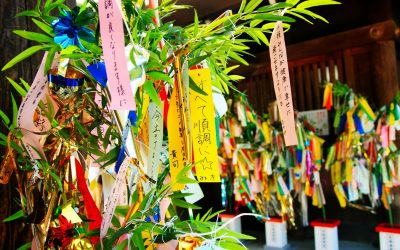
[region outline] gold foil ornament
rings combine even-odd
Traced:
[[[185,236],[185,237],[180,238],[178,242],[178,249],[181,250],[193,250],[198,247],[200,247],[203,241],[200,238],[196,237],[189,236]]]

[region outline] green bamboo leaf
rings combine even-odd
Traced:
[[[199,183],[196,180],[185,176],[180,176],[182,177],[177,178],[177,182],[181,184],[192,184]]]
[[[257,9],[257,12],[269,12],[280,9],[289,8],[293,6],[294,5],[286,2],[282,2],[280,3],[273,4],[271,5],[263,6]]]
[[[12,119],[12,123],[11,127],[12,129],[16,127],[17,126],[17,122],[18,108],[16,101],[13,95],[11,94],[12,105],[13,111]]]
[[[240,65],[234,65],[232,66],[227,68],[222,71],[226,74],[227,74],[236,69],[240,67]]]
[[[10,120],[6,114],[1,110],[0,111],[0,116],[6,126],[8,126],[10,122]]]
[[[275,27],[276,26],[276,22],[270,22],[272,23],[267,23],[262,26],[261,29],[264,32],[268,31],[272,32],[272,31]],[[282,23],[282,27],[287,30],[288,29],[290,29],[290,24],[284,23]]]
[[[222,229],[218,231],[218,235],[224,235],[233,237],[237,239],[251,240],[255,240],[256,238],[252,236],[247,235],[239,233],[223,228]]]
[[[80,41],[84,47],[90,51],[94,54],[102,54],[102,49],[100,47],[93,43],[88,42],[82,39],[80,39]]]
[[[91,24],[94,24],[96,21],[96,13],[90,8],[85,8],[84,10],[80,12],[75,20],[75,25],[79,26],[83,26]]]
[[[112,217],[111,224],[116,228],[121,228],[121,225],[117,217],[115,215]]]
[[[61,180],[58,175],[50,171],[48,172],[50,175],[55,181],[56,182],[60,192],[64,191],[63,190],[63,188]]]
[[[289,12],[289,10],[285,13],[290,14],[309,23],[312,24],[314,23],[312,22],[303,16],[291,10]]]
[[[40,13],[36,11],[32,10],[27,10],[16,14],[16,17],[24,17],[22,16],[31,17],[40,17]]]
[[[51,0],[49,4],[46,4],[49,2],[47,1],[43,9],[43,14],[47,16],[48,16],[53,9],[57,8],[62,5],[65,0],[58,0],[53,3],[52,2]]]
[[[242,57],[241,59],[240,55],[235,52],[233,52],[231,51],[228,55],[229,57],[238,62],[242,64],[247,66],[249,65],[248,62],[246,62]]]
[[[160,54],[160,59],[164,62],[166,61],[169,48],[169,47],[166,43],[162,48]]]
[[[265,35],[261,30],[257,30],[257,29],[253,31],[258,38],[267,46],[269,46],[269,42],[267,37]]]
[[[247,248],[243,246],[236,241],[237,242],[229,241],[228,241],[224,239],[218,242],[218,246],[222,249],[229,249],[242,250],[246,250]]]
[[[215,20],[206,26],[205,27],[200,33],[204,35],[209,35],[209,31],[210,32],[216,28],[220,26],[227,21],[230,17],[229,16],[225,16],[217,20]]]
[[[199,21],[196,9],[194,9],[194,23],[193,34],[195,37],[198,33],[199,27]]]
[[[27,92],[28,90],[29,92],[30,86],[24,79],[20,78],[20,82],[21,81],[23,85]]]
[[[193,193],[184,193],[177,191],[179,192],[175,192],[172,194],[168,196],[171,198],[177,198],[175,199],[183,198],[189,196],[193,195],[191,194]]]
[[[153,79],[154,80],[160,80],[165,81],[172,85],[173,85],[173,81],[172,78],[167,75],[166,74],[166,73],[159,71],[150,71],[146,73],[148,74],[147,75]]]
[[[250,27],[253,28],[262,23],[263,21],[264,20],[256,19],[251,21],[250,22]],[[248,29],[245,29],[246,32]]]
[[[242,13],[247,3],[247,0],[242,0],[240,7],[238,11],[238,13]]]
[[[23,212],[24,211],[20,210],[19,211],[2,220],[2,222],[9,222],[23,217]]]
[[[135,244],[138,248],[140,250],[145,250],[145,248],[143,239],[142,235],[142,231],[136,230],[133,233],[133,240]]]
[[[32,242],[29,242],[23,245],[16,249],[19,250],[26,250],[31,249]]]
[[[266,13],[261,13],[263,14],[254,14],[256,15],[252,16],[252,19],[260,19],[266,21],[277,21],[288,22],[290,23],[295,22],[295,19],[291,18],[292,17],[278,15]]]
[[[202,90],[194,81],[190,76],[189,81],[189,88],[198,93],[203,95],[207,96],[207,93]]]
[[[225,208],[224,210],[220,210],[210,214],[202,221],[206,222],[212,219],[218,215],[224,212],[225,212]],[[210,210],[211,212],[211,209]]]
[[[161,101],[155,88],[152,81],[146,81],[143,86],[144,88],[144,89],[151,99],[157,106],[161,107],[162,105]]]
[[[342,3],[336,1],[330,0],[309,0],[301,3],[295,8],[300,9],[305,9],[318,6],[333,5],[337,5]]]
[[[125,206],[117,206],[115,209],[115,215],[120,216],[121,216],[125,217],[127,214],[129,210],[129,206],[127,205],[123,205]]]
[[[183,200],[177,199],[171,199],[172,203],[173,204],[178,207],[187,208],[196,209],[200,209],[202,208],[198,206],[190,203]]]
[[[42,0],[37,0],[34,10],[36,10],[36,12],[40,12],[40,8]]]
[[[118,156],[119,150],[119,148],[117,147],[115,147],[105,154],[97,159],[96,162],[98,163],[112,160],[116,160]]]
[[[244,10],[244,13],[249,13],[251,12],[259,6],[263,1],[264,0],[251,0],[247,5]]]
[[[296,12],[310,16],[314,18],[315,19],[319,19],[327,23],[329,23],[325,18],[317,14],[316,14],[311,11],[304,9],[293,9],[294,12]]]
[[[76,117],[74,117],[74,125],[75,125],[77,130],[81,136],[84,136],[82,137],[88,136],[88,134],[86,130],[82,124],[80,123]]]
[[[293,6],[297,5],[298,2],[300,2],[300,0],[287,0],[286,2],[292,5]]]
[[[46,33],[51,36],[54,36],[54,32],[52,27],[49,25],[34,18],[32,18],[32,20],[40,29]]]
[[[207,55],[199,56],[195,57],[189,60],[188,63],[188,68],[190,68],[198,64],[210,56],[210,54],[205,54]]]
[[[3,71],[10,68],[19,62],[29,57],[37,52],[41,50],[44,50],[50,47],[49,45],[35,45],[37,46],[33,46],[25,50],[19,54],[7,63],[2,69],[2,71]]]
[[[44,73],[48,72],[50,69],[56,53],[57,52],[61,50],[61,47],[58,45],[54,45],[49,51],[47,55],[46,61],[45,62],[45,66]]]
[[[28,40],[30,40],[43,43],[54,43],[53,38],[41,33],[27,31],[25,30],[15,30],[12,32],[16,34],[19,36]]]
[[[248,29],[244,32],[247,34],[258,44],[260,44],[260,41],[258,37],[254,32],[253,29]]]
[[[16,82],[12,79],[8,77],[6,77],[6,78],[18,93],[21,97],[25,97],[27,93],[27,91],[23,88]]]
[[[239,81],[245,79],[245,77],[238,75],[228,75],[228,77],[229,77],[231,81]]]

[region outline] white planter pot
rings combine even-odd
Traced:
[[[265,248],[268,249],[280,249],[285,248],[288,246],[287,241],[287,232],[286,221],[282,220],[282,218],[271,218],[265,222],[266,244]]]
[[[338,226],[340,225],[340,221],[338,220],[325,220],[319,219],[321,220],[316,220],[311,222],[311,226],[315,227],[314,228],[314,232],[315,248],[317,250],[338,250],[339,248],[338,233]]]
[[[379,231],[380,249],[381,250],[395,250],[400,249],[400,225],[395,225],[391,226],[390,224],[382,223],[375,228],[378,233]]]
[[[239,217],[237,218],[227,225],[226,229],[228,229],[238,233],[240,233],[242,232],[241,227],[241,217]],[[220,215],[221,222],[225,223],[226,222],[235,217],[235,215],[229,214],[220,214],[219,217]]]

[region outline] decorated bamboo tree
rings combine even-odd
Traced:
[[[396,132],[399,128],[399,105],[397,96],[388,104],[376,112],[372,110],[365,98],[354,93],[347,85],[337,82],[334,84],[328,83],[325,92],[325,101],[327,108],[333,104],[336,113],[334,125],[338,130],[338,138],[336,143],[330,147],[326,165],[331,172],[335,192],[342,207],[350,206],[373,212],[381,203],[388,211],[390,224],[394,224],[390,205],[393,199],[391,189],[399,185],[397,171],[399,164],[399,152],[395,143],[396,137]]]
[[[171,22],[163,23],[164,18],[172,12],[186,7],[167,0],[152,8],[139,1],[102,0],[98,4],[91,0],[71,9],[59,1],[48,0],[43,3],[38,1],[35,9],[22,12],[17,16],[28,16],[41,32],[15,30],[16,35],[39,43],[22,52],[4,66],[5,70],[38,52],[44,52],[43,60],[32,83],[8,80],[23,99],[19,108],[14,97],[12,117],[0,111],[1,118],[9,130],[8,136],[1,135],[2,144],[8,146],[0,171],[0,182],[5,185],[14,171],[19,183],[21,211],[9,219],[24,217],[25,222],[31,225],[34,235],[32,248],[79,249],[105,248],[109,249],[116,245],[120,248],[127,246],[134,249],[155,248],[169,241],[181,248],[209,247],[233,248],[242,246],[239,240],[252,238],[226,230],[224,226],[210,221],[215,215],[210,211],[204,215],[184,220],[178,217],[175,207],[194,209],[199,207],[189,202],[198,198],[198,182],[217,182],[220,178],[218,170],[212,86],[227,94],[238,77],[229,73],[231,62],[248,63],[241,57],[249,51],[248,42],[269,44],[266,33],[270,33],[278,20],[285,22],[284,27],[289,28],[293,18],[281,15],[284,8],[293,17],[325,19],[308,10],[311,6],[338,4],[330,0],[319,1],[309,0],[300,2],[293,0],[272,5],[262,5],[262,0],[243,1],[237,13],[227,12],[209,24],[200,24],[195,11],[194,22],[186,27],[178,27]],[[248,34],[251,39],[243,39],[241,34]]]

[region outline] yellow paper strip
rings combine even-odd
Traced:
[[[196,162],[201,162],[196,164],[196,173],[199,182],[220,182],[220,176],[218,164],[218,158],[216,140],[216,130],[214,116],[214,108],[212,96],[212,91],[211,74],[209,69],[198,69],[194,70],[190,70],[189,75],[194,81],[207,95],[207,96],[198,93],[190,89],[190,108],[192,121],[191,125],[193,136],[193,140],[194,160]]]
[[[169,152],[171,182],[176,182],[179,172],[188,164],[190,159],[190,133],[188,129],[187,110],[188,112],[187,102],[185,99],[184,88],[182,80],[182,73],[180,59],[181,58],[177,57],[174,65],[175,69],[176,79],[175,85],[171,96],[167,122],[168,130]],[[185,188],[183,184],[176,183],[172,189],[175,191]]]

